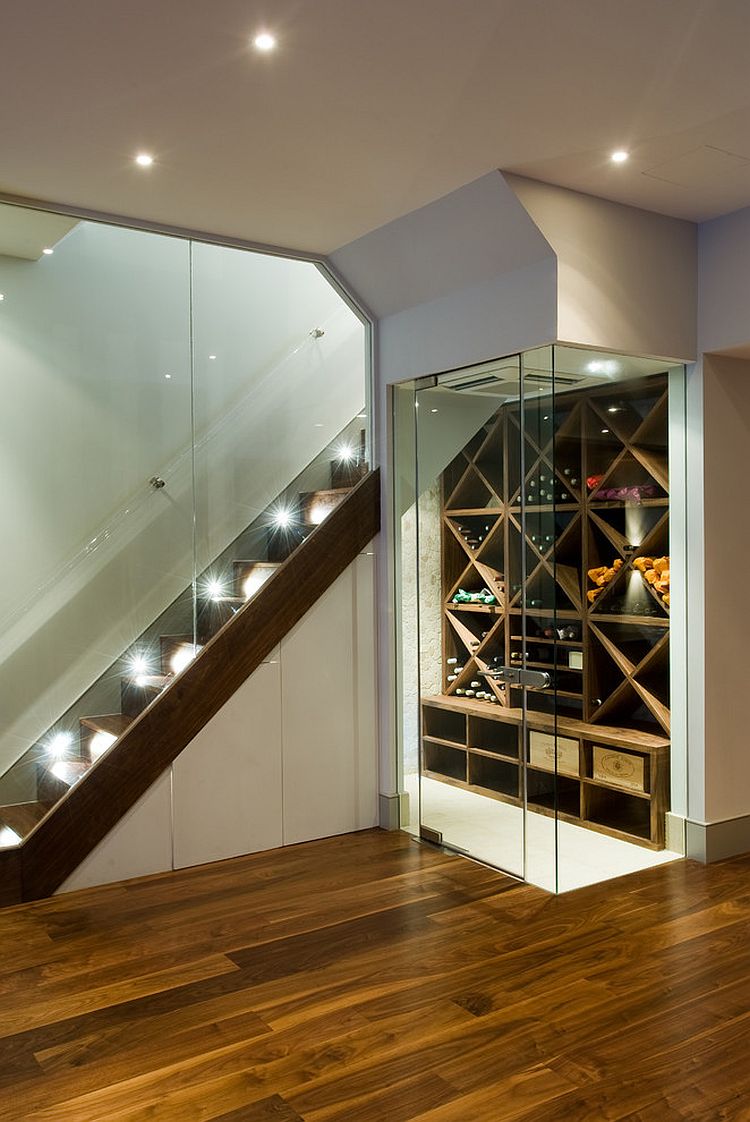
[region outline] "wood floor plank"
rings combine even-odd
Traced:
[[[404,834],[367,831],[236,860],[57,897],[0,912],[0,1081],[0,1122],[478,1122],[750,1122],[750,1070],[745,1061],[750,1024],[750,856],[707,867],[681,861],[555,898],[487,868],[418,844]]]

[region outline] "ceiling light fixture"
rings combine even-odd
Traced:
[[[136,155],[135,160],[137,165],[144,168],[152,166],[154,162],[154,158],[150,153],[141,152]]]
[[[208,358],[212,361],[216,360],[216,355],[214,354],[209,354]]]
[[[612,152],[610,158],[612,163],[621,164],[627,161],[629,157],[629,153],[625,150],[619,149]]]
[[[0,293],[0,301],[2,301],[5,299],[5,295],[2,293]]]
[[[47,255],[48,256],[53,254],[54,253],[54,249],[50,247],[45,247],[42,251],[43,255]]]
[[[261,32],[256,35],[253,40],[253,46],[258,50],[262,52],[271,52],[277,45],[277,41],[275,36],[269,32]]]

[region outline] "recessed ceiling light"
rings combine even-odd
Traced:
[[[164,376],[166,380],[171,380],[172,376],[172,375],[168,373],[164,375]]]
[[[43,255],[51,255],[54,253],[54,249],[49,247],[45,247],[42,251]]]
[[[2,293],[0,293],[0,301],[2,301],[5,299],[5,295]]]
[[[436,408],[432,408],[430,412],[434,414],[438,412],[438,409]]]
[[[629,157],[629,153],[625,150],[619,149],[612,152],[610,158],[612,163],[620,164],[626,162]]]
[[[209,354],[208,358],[213,361],[214,360],[216,359],[216,355],[214,354]]]
[[[135,160],[136,164],[141,167],[150,167],[154,161],[154,157],[148,153],[142,152],[136,155]]]
[[[277,45],[277,41],[275,36],[269,32],[261,32],[254,37],[253,42],[253,46],[258,50],[264,52],[272,51]]]

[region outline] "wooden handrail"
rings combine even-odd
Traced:
[[[368,473],[265,583],[260,594],[248,603],[209,641],[186,670],[150,704],[111,748],[43,819],[6,861],[0,861],[0,903],[38,899],[52,894],[160,776],[292,628],[354,560],[380,529],[380,487],[379,470]]]

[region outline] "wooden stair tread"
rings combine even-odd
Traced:
[[[50,810],[50,804],[43,802],[27,802],[0,807],[0,825],[10,828],[22,838],[34,828]]]
[[[80,719],[81,726],[94,732],[102,732],[119,737],[128,727],[132,722],[133,718],[121,713],[90,716],[84,717]]]

